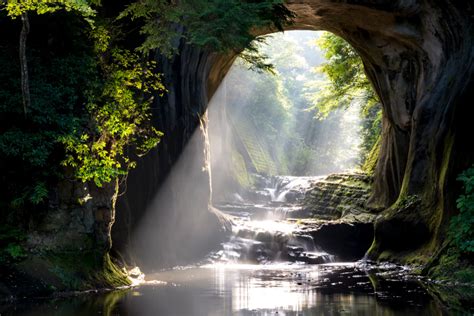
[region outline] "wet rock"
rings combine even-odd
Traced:
[[[271,233],[273,232],[265,231],[263,232],[258,232],[255,237],[255,240],[262,242],[266,242],[269,243],[273,241],[274,235]]]
[[[264,190],[259,190],[257,191],[246,191],[244,195],[245,195],[245,199],[251,202],[259,203],[263,203],[270,202],[271,200],[271,196],[269,192]]]
[[[347,174],[332,174],[320,181],[314,182],[305,195],[302,205],[302,214],[316,219],[327,220],[331,220],[344,219],[349,222],[362,222],[369,223],[375,220],[376,212],[367,206],[367,202],[370,196],[370,189],[371,177],[362,173],[349,173]]]
[[[333,261],[333,257],[330,255],[326,253],[320,252],[322,253],[307,252],[303,252],[299,258],[298,257],[298,261],[302,261],[309,264],[320,264],[329,262]]]
[[[340,261],[354,261],[363,258],[372,243],[374,234],[374,227],[372,223],[355,223],[351,224],[347,223],[330,222],[322,225],[313,230],[308,232],[319,246],[325,251],[336,256]]]

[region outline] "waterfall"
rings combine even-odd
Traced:
[[[310,235],[301,230],[297,221],[290,219],[293,213],[301,209],[300,203],[304,197],[305,193],[315,181],[320,181],[322,177],[303,177],[277,176],[260,182],[261,186],[255,188],[255,192],[245,198],[235,199],[227,204],[217,206],[225,213],[232,217],[232,233],[228,240],[222,244],[221,249],[211,254],[209,260],[214,263],[242,263],[265,264],[277,262],[290,262],[310,264],[320,264],[334,261],[334,257],[320,248]],[[262,204],[262,198],[257,192],[267,192],[267,201]]]

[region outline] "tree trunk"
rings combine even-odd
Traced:
[[[22,29],[20,35],[20,46],[19,53],[20,57],[21,77],[21,86],[23,102],[23,110],[26,119],[27,113],[27,109],[30,108],[30,103],[31,103],[29,86],[28,71],[27,61],[26,54],[26,43],[28,34],[30,29],[29,20],[27,13],[26,12],[21,15],[22,25]]]

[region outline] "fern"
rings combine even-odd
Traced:
[[[474,165],[462,173],[461,173],[457,179],[463,182],[464,194],[460,195],[457,201],[457,206],[460,212],[457,216],[453,217],[450,224],[449,234],[455,244],[462,252],[469,253],[474,253]]]

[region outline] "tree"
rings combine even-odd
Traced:
[[[474,253],[474,165],[472,167],[464,171],[458,176],[457,180],[463,182],[463,188],[464,192],[457,198],[457,207],[459,210],[459,214],[451,219],[449,230],[449,235],[455,245],[461,252],[469,254]]]
[[[343,39],[331,33],[326,32],[317,40],[317,44],[325,53],[326,62],[315,70],[322,73],[327,77],[315,83],[319,88],[319,91],[313,95],[313,103],[315,108],[317,108],[319,117],[323,118],[329,114],[333,109],[348,107],[354,101],[358,101],[363,103],[364,112],[374,105],[378,102],[378,98],[373,89],[365,74],[363,64],[361,59],[355,50]]]
[[[381,131],[381,116],[382,110],[377,96],[371,84],[365,75],[364,68],[361,58],[353,48],[343,39],[331,33],[325,33],[317,40],[317,44],[325,53],[325,57],[327,61],[315,70],[322,73],[326,76],[325,77],[311,84],[317,88],[317,92],[311,94],[313,104],[313,108],[317,110],[317,117],[323,119],[327,117],[332,110],[348,108],[352,103],[357,102],[361,105],[361,114],[364,119],[362,129],[363,140],[362,143],[362,161],[365,161],[372,149],[376,144]]]
[[[26,119],[27,113],[27,109],[30,109],[31,100],[29,87],[28,70],[26,54],[26,42],[30,27],[29,24],[29,20],[27,12],[21,14],[22,25],[22,29],[20,35],[19,53],[20,57],[21,77],[21,88],[23,99],[23,110]]]
[[[30,0],[26,1],[16,0],[3,0],[0,4],[0,10],[4,8],[7,12],[7,15],[14,19],[21,16],[22,26],[19,43],[19,53],[21,73],[21,87],[23,102],[23,108],[25,119],[27,115],[27,112],[31,105],[30,86],[28,75],[28,66],[26,52],[26,45],[28,34],[30,31],[30,26],[28,12],[34,12],[40,14],[52,13],[62,9],[69,11],[74,10],[81,13],[82,16],[91,22],[91,18],[95,13],[90,6],[87,1],[77,0],[54,0],[50,1],[38,0]]]

